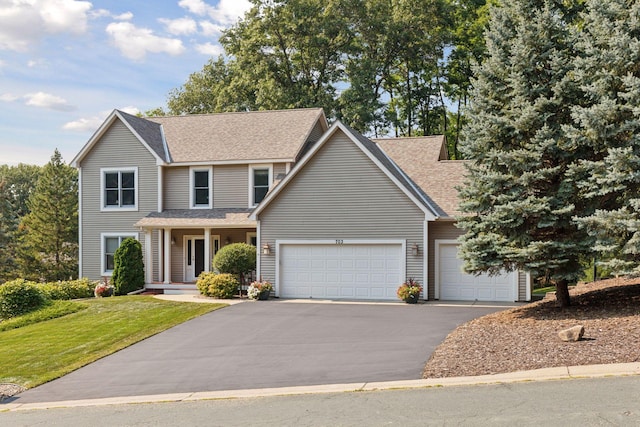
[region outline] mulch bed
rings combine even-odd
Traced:
[[[550,367],[636,362],[640,361],[640,279],[614,279],[579,285],[570,291],[572,307],[558,308],[554,297],[473,320],[455,329],[435,351],[424,368],[423,378],[484,375]],[[558,336],[558,331],[577,325],[583,325],[585,329],[584,337],[578,342],[562,342]]]

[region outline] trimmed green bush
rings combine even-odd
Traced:
[[[235,243],[222,247],[215,256],[213,260],[213,267],[219,272],[232,274],[241,279],[243,275],[255,270],[256,266],[256,247],[245,243]]]
[[[114,288],[116,295],[125,295],[129,293],[144,288],[144,266],[142,252],[142,247],[139,241],[133,238],[125,238],[122,242],[114,254],[114,268],[111,282]]]
[[[54,300],[67,300],[93,297],[93,292],[97,283],[86,278],[69,281],[51,282],[38,285],[48,298]]]
[[[35,283],[26,281],[23,279],[18,279],[4,284],[0,287],[0,318],[7,319],[33,311],[45,305],[48,301],[46,295]]]
[[[228,299],[233,298],[238,292],[239,283],[234,275],[226,273],[218,274],[210,272],[202,272],[198,278],[196,284],[201,294],[210,297]]]

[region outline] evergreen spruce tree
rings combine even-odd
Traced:
[[[78,275],[78,186],[76,170],[64,163],[57,148],[49,163],[45,165],[35,187],[28,200],[29,213],[23,219],[20,225],[23,234],[20,238],[20,244],[18,257],[23,278],[48,281],[69,279]]]
[[[136,290],[144,288],[144,268],[142,251],[142,247],[139,241],[133,238],[125,238],[122,242],[114,254],[114,268],[112,276],[112,283],[116,295],[125,295]]]
[[[601,253],[599,258],[606,267],[621,273],[636,272],[640,270],[640,3],[628,0],[589,0],[587,4],[588,12],[585,16],[584,28],[577,44],[579,54],[575,61],[575,76],[586,96],[587,104],[572,108],[576,125],[571,130],[572,137],[592,150],[593,158],[575,166],[572,171],[581,191],[582,196],[594,202],[599,207],[593,215],[585,216],[578,221],[597,237],[596,249]]]
[[[512,0],[492,8],[490,24],[486,34],[487,55],[482,65],[477,68],[468,129],[460,148],[465,158],[471,159],[464,185],[460,190],[461,210],[467,214],[459,218],[458,225],[467,232],[460,240],[465,271],[474,273],[487,272],[496,274],[503,270],[523,269],[537,276],[545,276],[556,284],[558,301],[563,306],[570,305],[568,284],[576,281],[581,273],[580,259],[590,251],[590,237],[571,219],[589,208],[578,199],[574,182],[566,174],[570,166],[588,154],[585,148],[568,139],[564,127],[571,122],[570,105],[580,101],[579,93],[571,78],[573,53],[570,26],[580,1],[544,0]]]

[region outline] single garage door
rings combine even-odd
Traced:
[[[458,244],[439,244],[439,274],[440,300],[467,300],[490,301],[513,301],[517,299],[514,295],[517,278],[517,272],[512,272],[497,276],[491,276],[484,274],[477,276],[462,273],[462,261],[458,256]]]
[[[280,244],[279,255],[280,269],[279,296],[287,298],[365,299],[389,300],[396,299],[396,288],[401,284],[404,267],[402,249],[402,244],[343,244]]]

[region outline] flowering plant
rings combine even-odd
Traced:
[[[273,289],[271,282],[259,280],[261,281],[255,281],[251,283],[247,290],[247,294],[250,299],[258,299],[262,295],[268,295]]]
[[[114,288],[109,282],[107,277],[103,277],[103,282],[98,284],[94,289],[94,293],[95,297],[108,297],[112,296],[114,292]]]
[[[410,278],[398,288],[397,293],[397,297],[405,301],[409,299],[417,299],[422,291],[422,286],[412,278]]]

